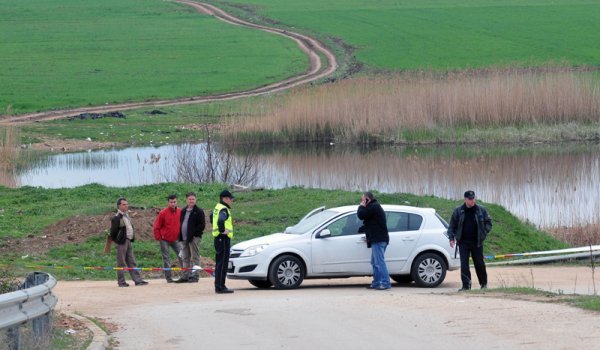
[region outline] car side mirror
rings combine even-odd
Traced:
[[[328,229],[324,229],[320,231],[317,236],[319,238],[324,238],[331,237],[331,231]]]

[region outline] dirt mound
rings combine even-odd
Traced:
[[[60,221],[45,228],[41,234],[37,236],[31,235],[27,237],[19,239],[6,239],[0,247],[0,254],[16,253],[23,255],[37,256],[44,255],[53,248],[67,244],[82,243],[91,237],[96,236],[100,236],[104,237],[108,234],[110,227],[110,220],[116,213],[112,212],[107,214],[91,216],[79,215],[67,218]],[[130,207],[129,213],[135,229],[136,241],[147,241],[154,240],[153,229],[154,222],[159,212],[163,208],[142,208]],[[214,266],[214,262],[208,258],[202,257],[201,262],[202,266],[207,267]]]
[[[79,215],[62,220],[45,228],[39,236],[30,235],[26,238],[6,240],[0,249],[0,254],[11,252],[18,252],[24,255],[42,255],[47,253],[51,249],[55,247],[70,243],[80,243],[84,242],[89,238],[98,235],[106,236],[110,228],[110,221],[114,213],[108,213],[101,215],[89,216]],[[130,213],[135,229],[136,235],[136,239],[143,240],[149,240],[153,239],[153,227],[154,221],[160,210],[159,208],[131,208]]]

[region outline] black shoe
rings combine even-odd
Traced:
[[[135,281],[135,285],[138,286],[148,285],[149,283],[146,281],[140,280],[142,281],[136,282]]]
[[[173,283],[175,282],[171,279],[167,279],[166,282],[169,283]]]
[[[386,287],[382,285],[381,285],[376,288],[374,289],[379,290],[387,290],[392,288],[390,287]]]
[[[216,295],[217,294],[227,294],[234,293],[234,291],[230,289],[226,288],[223,289],[217,290],[215,290]]]
[[[181,278],[179,279],[174,281],[174,283],[187,283],[189,280],[186,278]]]
[[[375,289],[377,288],[371,285],[368,285],[367,287],[366,285],[366,289]]]
[[[129,284],[127,283],[123,283],[125,284],[120,284],[117,286],[122,287],[129,287]]]
[[[467,291],[471,289],[470,287],[466,287],[464,286],[457,291],[460,292]]]
[[[487,289],[487,287],[488,289],[487,284],[483,284],[482,286],[481,284],[481,289]]]

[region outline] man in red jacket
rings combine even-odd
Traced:
[[[178,240],[180,229],[180,221],[181,209],[177,207],[177,196],[173,194],[168,197],[168,207],[160,211],[154,223],[154,236],[155,240],[159,241],[164,268],[171,268],[171,261],[169,251],[169,246],[174,250],[179,260],[179,266],[182,266],[182,261],[180,255],[181,249],[181,245]],[[168,284],[173,282],[171,270],[164,270],[164,275]]]

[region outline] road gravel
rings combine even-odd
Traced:
[[[229,295],[214,294],[212,278],[205,278],[194,284],[166,284],[164,280],[151,280],[148,286],[118,288],[115,281],[59,282],[55,290],[59,300],[59,310],[66,313],[80,313],[89,317],[96,317],[117,325],[118,329],[112,336],[117,342],[117,349],[304,349],[308,348],[331,349],[403,348],[408,349],[563,349],[596,348],[600,341],[600,314],[537,297],[514,297],[491,291],[481,294],[456,292],[460,286],[459,273],[454,270],[440,287],[433,289],[418,288],[411,284],[395,285],[388,291],[366,290],[369,278],[305,281],[299,289],[286,291],[256,289],[245,281],[231,280],[226,284],[236,292]],[[581,267],[494,267],[488,268],[490,287],[528,286],[560,293],[594,294],[591,268]]]

